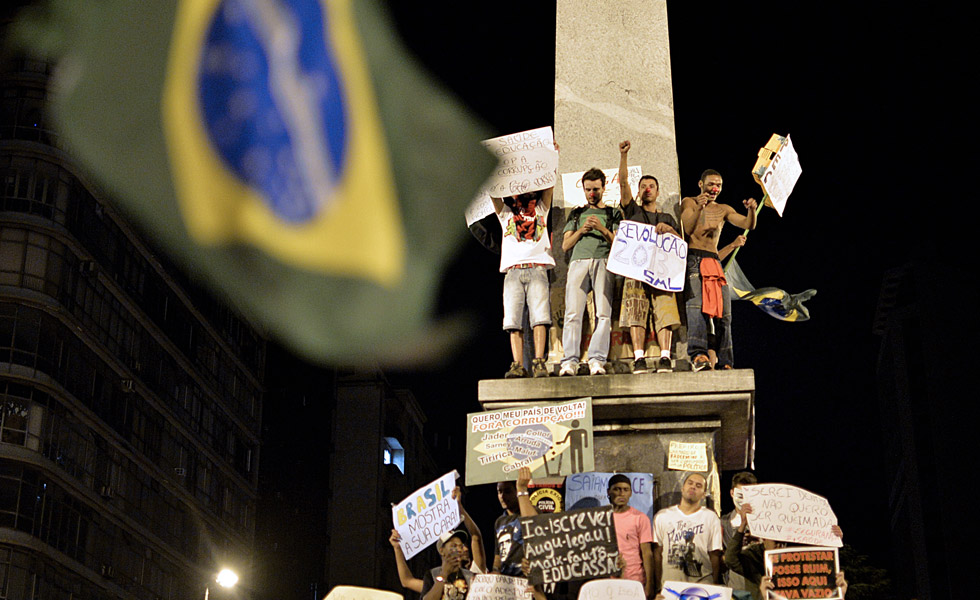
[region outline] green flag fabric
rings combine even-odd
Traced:
[[[479,144],[488,134],[451,96],[412,62],[377,2],[364,0],[99,0],[50,0],[43,11],[30,12],[20,24],[22,43],[55,65],[50,108],[68,150],[122,211],[180,263],[235,306],[255,324],[308,358],[338,364],[365,362],[412,363],[440,353],[458,333],[451,321],[434,322],[431,315],[442,270],[464,235],[444,217],[462,212],[496,162]]]

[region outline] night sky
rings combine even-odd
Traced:
[[[753,285],[780,287],[793,294],[814,287],[819,294],[808,302],[810,322],[784,324],[744,301],[733,305],[735,366],[756,370],[757,472],[761,480],[793,483],[828,497],[845,532],[845,541],[888,568],[887,483],[882,476],[876,371],[878,343],[871,330],[883,272],[916,259],[966,265],[975,225],[954,223],[974,211],[964,211],[970,176],[956,166],[966,145],[959,115],[967,102],[955,80],[965,72],[964,55],[956,52],[955,16],[937,8],[886,13],[854,4],[830,11],[821,3],[750,8],[747,3],[671,2],[668,7],[677,147],[683,196],[696,195],[699,172],[710,167],[723,173],[726,185],[720,199],[742,211],[741,199],[763,195],[750,173],[757,151],[773,133],[791,134],[804,170],[782,217],[766,208],[737,259]],[[438,3],[423,13],[401,2],[390,9],[408,46],[499,135],[553,124],[555,7],[551,2],[468,4],[465,22],[452,5]],[[441,458],[447,466],[463,467],[463,414],[477,410],[476,381],[501,377],[511,360],[506,336],[501,330],[499,258],[470,238],[447,273],[439,306],[443,315],[465,313],[473,319],[472,337],[450,361],[423,371],[389,373],[393,383],[412,388],[429,416],[447,416],[456,451]],[[499,510],[491,486],[480,486],[468,494],[478,522],[486,531]],[[504,74],[515,89],[486,89],[482,74]],[[596,148],[596,165],[614,165],[618,157],[615,147]],[[738,232],[727,226],[724,244]],[[975,274],[962,283],[975,290]],[[637,22],[636,35],[643,35],[643,23]]]

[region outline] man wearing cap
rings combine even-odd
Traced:
[[[462,566],[469,558],[467,546],[468,536],[464,530],[452,530],[442,534],[436,544],[437,550],[442,557],[442,564],[426,573],[423,580],[422,593],[422,600],[463,600],[468,592],[474,572]]]
[[[697,472],[692,472],[683,480],[680,503],[660,511],[655,515],[653,528],[654,542],[654,566],[656,573],[655,589],[659,589],[663,581],[681,581],[720,584],[723,538],[720,519],[713,511],[700,505],[707,492],[706,476]]]
[[[497,493],[501,506],[505,511],[495,522],[495,553],[493,567],[493,572],[511,576],[522,577],[523,541],[520,522],[520,517],[536,516],[539,512],[530,501],[528,487],[530,480],[530,468],[522,467],[518,472],[518,479],[516,483],[512,481],[505,481],[497,483]]]
[[[653,597],[656,591],[654,587],[654,575],[653,540],[650,520],[647,515],[628,505],[632,494],[632,485],[630,479],[622,474],[615,474],[609,480],[607,490],[608,497],[612,507],[619,552],[626,564],[621,577],[637,581],[644,585],[647,598]]]

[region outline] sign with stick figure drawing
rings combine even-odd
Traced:
[[[591,397],[567,402],[546,403],[494,411],[471,413],[467,416],[467,451],[465,484],[470,485],[517,479],[518,470],[525,466],[531,469],[533,478],[556,477],[594,470],[594,446],[592,434],[592,416]]]

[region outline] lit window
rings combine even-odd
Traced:
[[[401,445],[396,438],[386,436],[383,440],[383,451],[382,456],[384,465],[394,465],[400,472],[404,474],[404,451]]]

